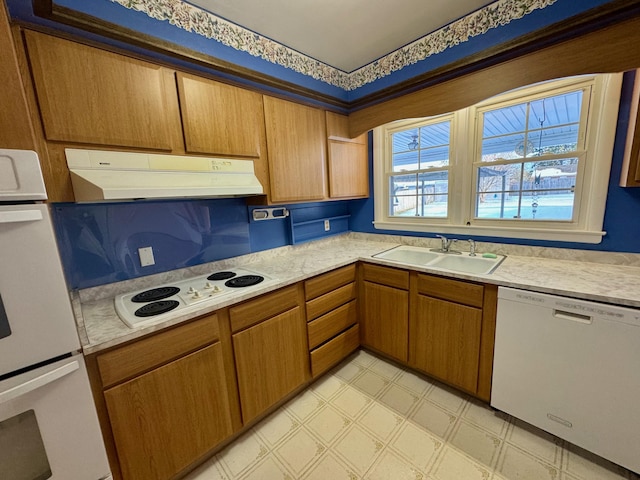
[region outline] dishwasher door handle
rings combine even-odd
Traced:
[[[573,312],[563,310],[553,309],[553,316],[560,319],[572,321],[584,324],[592,324],[593,320],[593,316],[584,315]]]

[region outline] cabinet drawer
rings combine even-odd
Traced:
[[[355,282],[352,282],[306,303],[307,320],[312,320],[342,305],[355,298],[357,291]]]
[[[333,366],[338,363],[353,351],[357,349],[359,345],[359,328],[357,324],[350,328],[350,329],[318,348],[311,352],[311,362],[312,376],[315,378]]]
[[[314,320],[308,324],[308,332],[309,348],[312,349],[329,339],[353,324],[357,322],[357,306],[356,299]]]
[[[291,309],[298,306],[298,286],[294,285],[274,292],[269,293],[258,298],[230,308],[231,331],[236,332]]]
[[[349,265],[318,276],[304,282],[305,300],[310,300],[333,290],[356,280],[356,266],[355,265]]]
[[[407,290],[409,289],[409,272],[407,271],[376,265],[364,263],[363,266],[363,279],[375,283]]]
[[[418,277],[418,289],[419,293],[433,297],[475,307],[482,307],[483,301],[484,288],[482,285],[456,280],[439,277],[419,274]]]
[[[136,342],[98,356],[97,361],[102,381],[105,388],[121,381],[132,377],[187,354],[219,339],[218,317],[214,314]]]
[[[305,299],[308,300],[313,299],[328,292],[351,282],[355,282],[355,263],[318,276],[306,281],[305,282]]]

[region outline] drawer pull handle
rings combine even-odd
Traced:
[[[550,420],[554,421],[561,424],[562,425],[569,428],[572,428],[572,423],[566,420],[552,414],[548,413],[547,416]]]

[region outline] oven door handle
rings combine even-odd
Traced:
[[[75,359],[54,369],[16,385],[12,385],[0,392],[0,404],[4,403],[24,395],[41,387],[51,383],[79,369],[80,367],[79,362]]]
[[[8,224],[12,223],[25,222],[38,221],[43,219],[43,213],[39,210],[14,210],[8,211],[0,212],[0,224]]]

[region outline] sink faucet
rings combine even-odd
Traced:
[[[443,253],[447,253],[451,250],[450,249],[452,243],[457,242],[457,239],[449,239],[446,237],[442,235],[437,235],[435,236],[441,239],[441,247],[440,252],[441,250]]]
[[[475,240],[471,239],[468,240],[468,241],[470,245],[470,251],[469,256],[476,256],[475,249],[476,251],[476,244]]]

